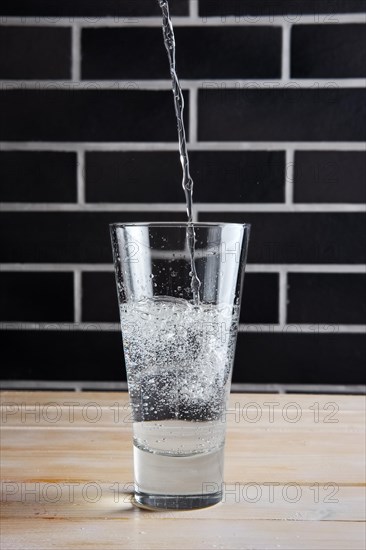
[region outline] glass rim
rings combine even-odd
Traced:
[[[108,227],[112,228],[137,227],[167,227],[186,228],[191,225],[196,228],[197,227],[234,227],[251,228],[251,224],[246,223],[218,222],[191,222],[193,223],[185,222],[170,222],[126,222],[124,223],[120,222],[110,223]]]

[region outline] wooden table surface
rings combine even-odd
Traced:
[[[153,512],[142,510],[131,504],[133,474],[132,467],[131,415],[126,394],[105,392],[30,392],[4,391],[1,396],[2,420],[2,504],[1,549],[125,549],[129,550],[252,549],[365,549],[365,399],[361,396],[325,395],[233,394],[227,411],[228,427],[225,460],[224,502],[210,508],[184,512],[173,511]]]

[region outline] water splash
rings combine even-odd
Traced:
[[[194,255],[196,239],[193,221],[193,181],[190,172],[189,162],[184,121],[184,99],[176,69],[176,50],[174,30],[170,15],[168,0],[157,0],[162,11],[163,23],[163,34],[165,47],[168,55],[169,65],[172,82],[172,88],[174,99],[174,104],[177,123],[180,159],[183,173],[182,185],[185,195],[188,219],[187,234],[187,239],[188,247],[191,259],[191,287],[195,305],[199,303],[199,290],[201,285],[201,281],[198,277],[194,260]]]

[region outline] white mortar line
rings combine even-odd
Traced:
[[[127,391],[127,382],[104,382],[100,381],[96,382],[92,381],[55,381],[41,380],[43,381],[35,380],[36,381],[28,380],[0,380],[0,389],[12,389],[16,390],[19,388],[24,389],[37,390],[56,389],[60,391],[83,391],[94,390],[99,391],[104,390]],[[2,429],[8,427],[3,424]],[[42,430],[42,426],[38,427]]]
[[[277,324],[239,324],[239,332],[270,333],[287,333],[310,334],[339,334],[343,333],[348,334],[353,333],[358,334],[362,334],[366,333],[366,325],[347,325],[331,323],[298,324],[294,323],[289,324],[283,323]]]
[[[77,171],[76,175],[77,181],[77,202],[80,207],[84,208],[85,202],[85,155],[83,151],[77,151]]]
[[[44,141],[26,142],[22,141],[14,142],[5,141],[0,143],[0,150],[7,151],[63,151],[67,152],[72,151],[95,151],[112,152],[135,151],[177,151],[177,146],[176,142],[71,142],[50,142]],[[217,141],[207,142],[201,141],[190,145],[190,150],[206,151],[280,151],[285,149],[289,151],[301,150],[308,151],[360,151],[365,152],[366,148],[364,141],[354,142],[335,141],[333,142],[307,142],[295,141],[291,142],[285,141],[264,141],[246,142],[242,141],[224,142]]]
[[[323,384],[255,384],[231,383],[231,393],[235,396],[235,392],[246,393],[274,393],[287,394],[289,391],[292,395],[298,392],[302,394],[305,392],[309,394],[359,394],[364,395],[366,390],[366,385],[348,384],[341,385]],[[95,383],[95,387],[97,388],[97,383]]]
[[[288,206],[293,205],[294,189],[294,149],[288,150],[287,148],[286,152],[285,171],[285,202]]]
[[[337,212],[341,213],[352,212],[365,212],[365,206],[362,204],[348,204],[344,203],[340,204],[333,203],[299,204],[269,203],[219,203],[215,204],[205,203],[197,203],[198,210],[201,212],[218,212],[222,213],[231,212],[240,212],[244,213],[251,212],[285,213],[298,212],[309,212],[316,213]]]
[[[159,211],[170,212],[181,212],[185,211],[185,206],[183,202],[181,203],[121,203],[110,204],[104,203],[88,203],[82,204],[66,203],[62,204],[44,203],[0,203],[0,210],[4,212],[136,212],[153,212],[158,207]]]
[[[364,394],[366,390],[365,385],[347,384],[342,385],[322,384],[253,384],[231,383],[231,393],[234,397],[236,392],[245,393],[245,392],[252,393],[285,394],[290,391],[293,394],[299,393],[320,394]],[[99,391],[104,390],[127,391],[127,382],[77,381],[29,380],[0,380],[0,385],[1,389],[8,390],[26,389],[31,390],[42,390],[53,389],[61,391]],[[3,425],[3,429],[14,429],[14,427]]]
[[[156,203],[82,203],[78,204],[72,203],[0,203],[0,210],[4,212],[153,212],[157,207],[160,211],[169,212],[185,212],[185,203]],[[365,213],[365,206],[361,204],[334,203],[308,204],[263,203],[201,203],[195,202],[197,212],[224,213],[247,213],[251,212],[256,213],[293,213],[297,212],[308,213]]]
[[[54,264],[44,263],[45,264],[20,263],[0,264],[0,271],[22,271],[26,272],[30,271],[35,272],[66,272],[82,272],[86,271],[99,272],[114,271],[113,264],[85,264],[79,263],[61,264],[63,263]]]
[[[228,89],[243,90],[274,90],[290,88],[324,90],[343,88],[364,88],[366,84],[366,78],[322,79],[290,79],[288,72],[290,66],[286,60],[286,66],[282,69],[284,77],[280,79],[214,79],[197,80],[181,79],[180,82],[183,90],[217,89],[224,90]],[[167,79],[129,80],[81,80],[79,76],[80,64],[80,54],[77,60],[73,47],[72,80],[0,80],[0,90],[24,89],[45,91],[62,90],[69,91],[92,90],[116,90],[120,91],[143,90],[171,90],[171,81]]]
[[[269,14],[261,16],[232,16],[228,15],[208,17],[182,16],[172,16],[174,26],[178,27],[183,26],[244,26],[276,26],[289,23],[296,24],[330,24],[361,23],[365,23],[365,13],[352,13],[350,14],[325,14],[273,15]],[[149,27],[161,27],[161,17],[156,16],[152,17],[130,17],[121,15],[116,17],[72,17],[72,22],[70,17],[32,16],[8,17],[6,16],[2,17],[1,24],[7,26],[54,26],[56,27],[61,26],[65,27],[73,25],[81,27]]]
[[[83,322],[65,323],[49,322],[35,323],[29,322],[25,323],[19,322],[0,322],[0,330],[29,330],[52,331],[57,331],[80,332],[84,331],[93,332],[91,331],[100,332],[104,331],[108,332],[121,331],[120,323],[92,322]]]
[[[76,25],[72,25],[72,30],[71,65],[71,75],[72,81],[79,81],[81,74],[81,31],[80,26]]]
[[[262,324],[254,323],[252,324],[239,324],[239,332],[270,333],[288,333],[311,334],[334,334],[347,333],[362,334],[366,333],[366,325],[348,325],[324,323],[302,324]],[[84,331],[93,332],[120,332],[121,328],[119,323],[93,322],[67,323],[47,322],[41,323],[23,322],[0,322],[0,330],[29,330],[52,331],[57,331],[80,332]]]
[[[199,0],[189,0],[189,15],[193,24],[193,22],[197,23],[197,22],[202,24],[202,20],[199,18],[198,1]],[[175,22],[176,18],[173,17],[173,25]]]
[[[291,30],[292,26],[291,23],[284,23],[282,27],[282,63],[281,70],[282,78],[284,82],[288,82],[290,78],[290,68],[291,46]]]
[[[246,267],[246,272],[251,273],[277,273],[281,271],[293,273],[313,273],[318,274],[323,273],[330,274],[347,273],[366,274],[366,266],[363,264],[253,264],[249,263]],[[114,268],[112,263],[108,264],[70,263],[59,263],[55,264],[47,263],[4,263],[0,265],[0,272],[24,271],[25,272],[31,271],[38,272],[72,272],[76,271],[85,272],[113,272]]]
[[[287,272],[283,269],[279,271],[279,305],[278,303],[279,308],[278,313],[279,311],[279,325],[283,326],[286,324],[287,314]]]
[[[197,89],[191,88],[189,94],[189,147],[191,148],[192,145],[197,143],[198,136],[198,132],[197,128],[198,124],[198,96]]]
[[[198,209],[197,205],[196,205],[193,200],[192,214],[192,218],[194,223],[197,223],[198,221]],[[193,197],[194,195],[194,187],[193,189]]]
[[[246,272],[272,272],[276,273],[282,271],[288,273],[288,272],[301,273],[313,273],[317,274],[324,273],[332,274],[343,273],[351,273],[366,274],[366,266],[363,264],[247,264],[246,268]]]
[[[76,269],[74,271],[74,323],[81,323],[82,315],[82,285],[81,274],[80,270]]]
[[[324,14],[320,13],[315,13],[311,15],[314,24],[335,24],[343,22],[343,17],[347,18],[348,17],[353,17],[355,23],[359,22],[360,23],[366,23],[366,13],[362,12],[357,14],[337,14],[335,8],[335,13]],[[335,7],[336,9],[336,4]],[[321,10],[316,10],[319,11]]]

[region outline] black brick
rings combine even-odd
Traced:
[[[91,202],[154,202],[184,202],[184,194],[181,186],[182,172],[178,152],[86,152],[86,201]]]
[[[28,27],[4,26],[0,29],[0,79],[68,79],[71,75],[71,32],[70,28],[52,27]]]
[[[233,377],[235,383],[273,383],[360,384],[364,383],[365,344],[363,334],[275,334],[263,332],[239,334]],[[87,331],[73,330],[60,332],[55,330],[19,331],[5,331],[2,348],[2,379],[45,380],[126,381],[121,336],[119,332],[105,332],[94,324]]]
[[[366,154],[362,151],[296,151],[295,156],[294,181],[294,201],[300,203],[364,203],[366,199],[365,187],[366,175]]]
[[[240,323],[278,323],[279,293],[279,279],[278,274],[272,273],[246,273],[244,280],[244,284],[243,295],[240,318]]]
[[[0,261],[13,263],[18,262],[70,263],[78,262],[107,263],[112,262],[111,247],[108,224],[118,222],[169,221],[186,221],[186,213],[152,211],[150,212],[118,212],[102,213],[90,212],[78,213],[56,212],[37,212],[27,213],[2,212],[0,218],[0,230],[2,235],[8,235],[3,240],[0,252]]]
[[[119,323],[119,318],[118,301],[117,297],[115,277],[113,272],[100,272],[96,273],[90,272],[84,272],[82,276],[82,320],[85,322],[100,322]]]
[[[325,18],[321,20],[325,22],[337,20],[336,16],[332,17],[333,14],[342,13],[363,13],[366,9],[366,4],[364,0],[269,0],[199,0],[199,11],[200,15],[209,16],[234,15],[251,16],[269,16],[293,14],[308,14],[316,16],[319,14],[331,14],[330,18]],[[288,21],[293,21],[293,18]]]
[[[315,326],[313,334],[302,333],[268,333],[264,332],[250,333],[240,333],[238,337],[235,365],[233,375],[233,382],[242,383],[326,384],[365,384],[364,366],[366,358],[364,334],[318,334]]]
[[[291,36],[291,74],[293,78],[360,78],[366,76],[366,24],[337,24],[333,25],[293,25]]]
[[[278,323],[278,274],[270,274],[248,273],[245,277],[243,300],[240,321],[246,323]],[[84,272],[82,279],[83,291],[82,316],[83,322],[101,322],[114,323],[119,322],[119,317],[115,279],[114,274],[110,272],[102,273]]]
[[[0,278],[1,300],[0,321],[35,322],[73,322],[74,318],[73,299],[73,273],[59,273],[23,272],[0,272]]]
[[[91,152],[86,154],[86,197],[88,202],[172,202],[184,202],[184,196],[181,186],[181,168],[178,152]],[[264,202],[271,203],[284,201],[285,157],[283,152],[247,151],[243,152],[227,151],[223,152],[213,151],[191,151],[190,156],[191,173],[195,183],[194,192],[194,202],[217,202],[234,203],[239,202],[256,203]]]
[[[288,322],[297,323],[366,324],[366,277],[362,274],[327,274],[311,273],[301,274],[290,273],[288,279]]]
[[[249,202],[258,202],[275,203],[284,201],[285,163],[285,154],[280,151],[270,151],[220,152],[216,151],[198,152],[190,153],[191,164],[195,182],[194,195],[195,202]]]
[[[364,89],[292,89],[286,88],[273,90],[255,89],[232,90],[222,89],[206,89],[199,92],[199,140],[206,141],[345,141],[363,141],[365,137],[366,117],[366,95]]]
[[[2,359],[2,379],[15,379],[75,381],[79,380],[90,381],[119,381],[126,380],[126,375],[124,367],[122,340],[120,333],[103,331],[97,325],[91,325],[84,331],[72,328],[62,331],[54,330],[36,330],[18,331],[8,330],[3,332]]]
[[[92,23],[97,18],[105,16],[129,16],[134,20],[130,22],[136,22],[135,18],[138,16],[153,16],[160,15],[161,11],[156,1],[152,0],[63,0],[61,3],[56,0],[3,0],[0,10],[0,14],[11,16],[52,16],[63,17],[70,16],[83,17],[88,17],[87,22]],[[172,15],[188,15],[188,0],[169,0]]]
[[[158,141],[176,141],[177,134],[172,95],[171,91],[111,90],[84,90],[72,91],[56,90],[52,91],[24,90],[0,91],[0,100],[2,107],[0,139],[11,141]],[[184,113],[188,116],[188,103]]]
[[[281,74],[281,29],[277,27],[176,27],[175,32],[177,48],[177,68],[179,77],[189,79],[230,78],[278,78]],[[101,28],[91,29],[85,28],[82,33],[82,76],[86,79],[170,79],[167,57],[160,28]]]
[[[233,213],[204,212],[199,214],[199,221],[216,222],[248,223],[252,224],[248,260],[252,263],[283,263],[340,264],[345,263],[355,264],[364,263],[366,254],[365,215],[360,213]]]
[[[60,152],[36,152],[13,151],[9,152],[0,152],[0,158],[1,202],[32,202],[45,203],[60,202],[67,203],[76,201],[76,154]]]

